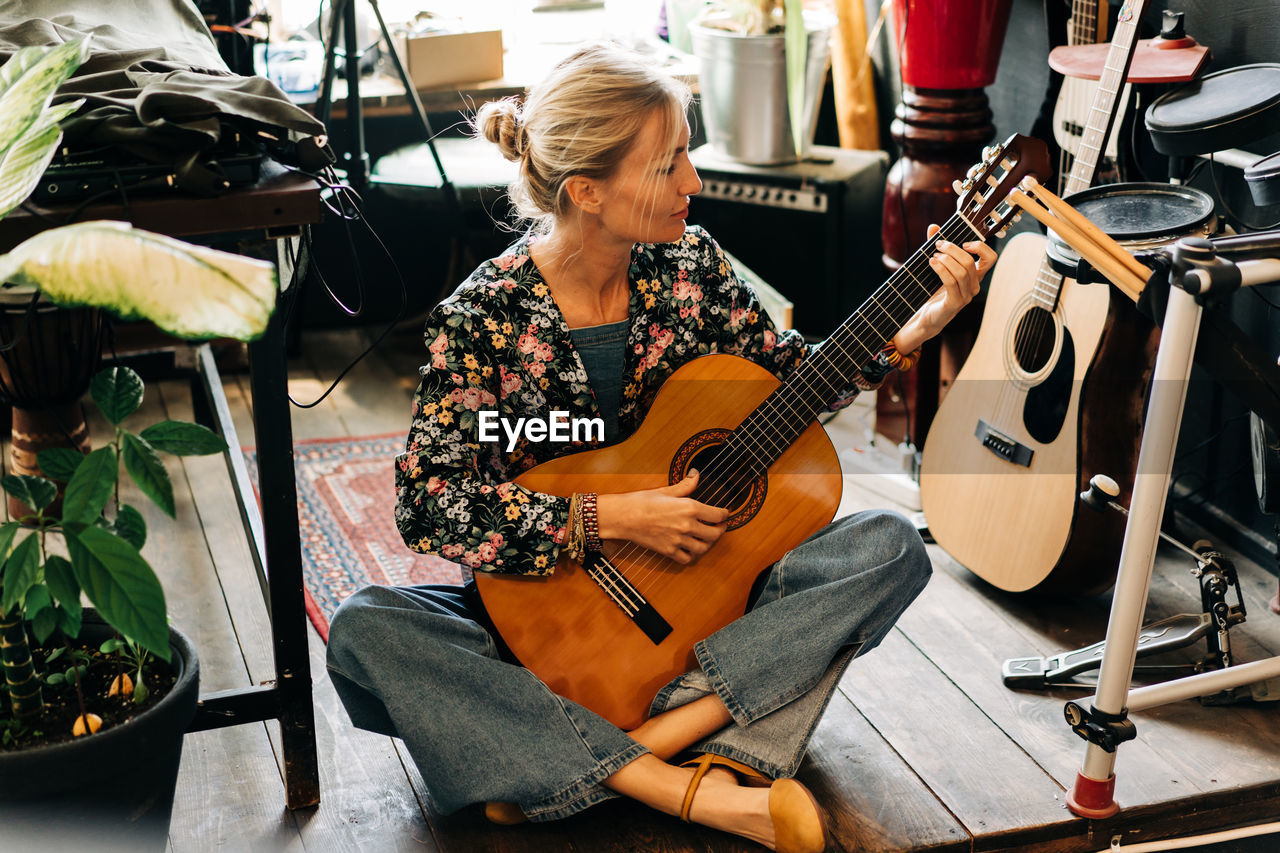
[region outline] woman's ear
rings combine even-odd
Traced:
[[[599,212],[602,201],[602,193],[598,181],[587,176],[575,175],[566,180],[565,189],[572,204],[583,212],[594,214]]]

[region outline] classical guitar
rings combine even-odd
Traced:
[[[516,481],[536,491],[566,496],[576,492],[610,493],[653,488],[679,482],[692,467],[701,472],[695,499],[730,509],[727,533],[693,565],[683,566],[633,544],[611,542],[580,565],[562,554],[553,574],[543,577],[476,573],[477,588],[492,621],[512,653],[554,691],[589,708],[627,730],[644,722],[651,699],[672,678],[695,667],[693,645],[744,613],[751,585],[759,573],[832,518],[840,500],[842,481],[837,455],[815,417],[941,285],[927,264],[937,238],[960,243],[1002,231],[1015,214],[1004,199],[1025,174],[1047,175],[1048,153],[1042,141],[1014,135],[969,172],[955,214],[832,334],[824,344],[782,383],[755,363],[730,355],[707,355],[680,368],[665,382],[637,433],[618,445],[562,457],[524,472]]]
[[[981,326],[971,352],[934,418],[923,450],[920,477],[922,506],[933,538],[959,562],[995,586],[1009,591],[1069,589],[1081,593],[1102,591],[1113,583],[1123,520],[1092,514],[1077,525],[1077,496],[1093,473],[1107,473],[1121,483],[1131,483],[1138,445],[1146,368],[1154,352],[1153,328],[1126,299],[1106,285],[1080,285],[1054,271],[1045,253],[1046,238],[1029,232],[1010,240],[993,272]],[[1089,187],[1115,114],[1116,100],[1131,61],[1144,0],[1127,0],[1120,13],[1106,63],[1064,194],[1069,195]]]

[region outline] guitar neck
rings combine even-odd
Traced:
[[[1124,85],[1131,64],[1139,23],[1148,0],[1126,0],[1119,13],[1116,27],[1085,128],[1072,168],[1062,192],[1063,197],[1085,189],[1092,185],[1104,145],[1115,119],[1115,106],[1118,96]]]
[[[1067,43],[1072,46],[1084,44],[1092,44],[1105,39],[1105,35],[1100,32],[1099,23],[1099,0],[1074,0],[1067,37]]]
[[[960,243],[974,238],[976,232],[958,215],[953,215],[942,227],[902,264],[844,323],[735,429],[729,443],[745,458],[750,457],[750,469],[761,474],[811,424],[817,415],[853,383],[857,371],[868,363],[942,284],[928,264],[939,239]]]

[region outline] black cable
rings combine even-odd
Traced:
[[[399,286],[400,303],[394,317],[370,342],[367,347],[350,361],[315,400],[306,403],[300,402],[289,393],[288,398],[291,404],[300,409],[312,408],[320,404],[334,391],[349,372],[378,346],[403,319],[408,306],[407,285],[394,256],[369,222],[360,207],[358,194],[347,185],[335,182],[327,185],[326,189],[348,194],[347,200],[353,211],[353,215],[343,215],[344,226],[347,230],[350,245],[354,256],[355,246],[350,234],[350,224],[353,219],[363,225],[390,263]],[[308,263],[323,283],[325,281],[310,245],[309,228],[307,232]],[[294,294],[287,310],[286,322],[291,316],[297,300],[300,287],[292,287]],[[338,300],[326,282],[326,291],[341,309],[350,313],[346,306]],[[364,289],[357,265],[357,279],[362,305]]]

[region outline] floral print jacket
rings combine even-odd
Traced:
[[[558,456],[596,446],[596,442],[531,442],[522,435],[509,453],[506,434],[497,442],[479,440],[479,412],[496,411],[502,418],[548,417],[551,410],[566,410],[570,419],[601,416],[583,365],[572,344],[568,326],[530,255],[527,237],[484,264],[430,314],[424,329],[430,363],[422,367],[405,452],[396,457],[397,525],[409,549],[445,556],[477,571],[534,574],[551,573],[565,535],[569,499],[530,491],[510,481],[531,467]],[[690,360],[715,352],[747,357],[783,379],[812,349],[796,331],[777,331],[751,288],[738,279],[718,245],[700,227],[690,226],[680,242],[635,245],[630,259],[630,329],[627,341],[618,435],[605,437],[610,444],[634,433],[666,378]],[[858,391],[851,389],[832,408],[847,405]]]

